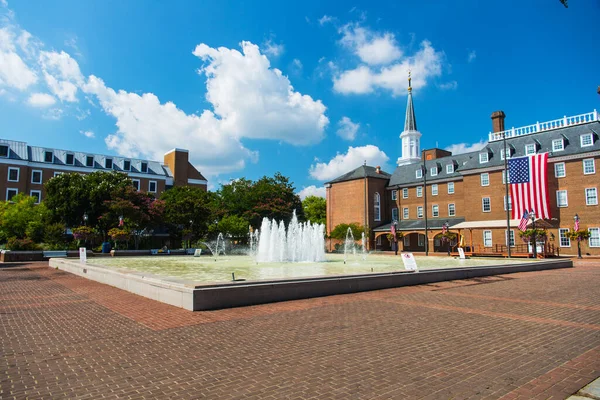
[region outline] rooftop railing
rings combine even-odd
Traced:
[[[547,122],[538,122],[535,124],[506,130],[498,132],[489,132],[489,142],[501,140],[505,137],[508,138],[532,134],[566,127],[571,126],[578,125],[600,120],[596,109],[591,112],[574,116],[565,117]]]

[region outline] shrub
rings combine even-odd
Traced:
[[[17,251],[27,251],[38,250],[39,246],[35,244],[32,240],[26,238],[24,239],[18,239],[13,237],[8,239],[6,246],[7,249]]]

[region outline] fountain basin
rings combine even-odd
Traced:
[[[56,268],[159,301],[192,311],[209,310],[308,298],[438,282],[520,272],[573,267],[572,261],[568,259],[513,262],[509,264],[502,264],[502,260],[487,260],[491,265],[448,268],[441,267],[417,272],[410,272],[397,265],[395,271],[382,271],[324,276],[313,276],[258,280],[210,282],[202,282],[122,268],[104,266],[95,262],[86,264],[71,259],[51,259],[49,263],[50,267]],[[294,268],[302,268],[302,264],[293,264]],[[399,258],[389,257],[397,262]],[[370,265],[367,259],[365,266]]]

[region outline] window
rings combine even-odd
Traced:
[[[31,182],[33,184],[41,184],[42,182],[42,171],[40,170],[34,170],[32,171]]]
[[[532,155],[536,153],[536,145],[534,144],[527,144],[525,147],[525,155]]]
[[[55,177],[59,176],[63,174],[63,172],[54,172],[53,176]]]
[[[446,167],[446,173],[448,174],[450,174],[454,173],[454,164],[447,164]]]
[[[491,247],[492,245],[492,231],[490,230],[485,230],[483,233],[483,238],[484,246],[487,247]]]
[[[479,162],[482,163],[487,163],[489,160],[489,155],[486,151],[485,153],[479,153]]]
[[[584,160],[583,161],[583,170],[584,174],[595,174],[595,160],[593,159],[586,159]]]
[[[564,149],[564,143],[563,139],[556,139],[552,141],[552,151],[554,152],[559,151],[563,151]]]
[[[17,182],[19,181],[20,169],[18,168],[9,167],[8,170],[8,181],[11,182]]]
[[[432,216],[435,217],[439,217],[439,206],[437,205],[432,205]]]
[[[39,204],[41,201],[41,191],[39,190],[31,190],[30,193],[30,197],[32,197],[36,198],[35,204]]]
[[[8,145],[0,145],[0,157],[8,157],[9,153],[9,149]]]
[[[113,160],[110,158],[106,158],[105,161],[105,168],[108,169],[112,169],[113,167]]]
[[[559,228],[559,235],[560,247],[570,247],[571,245],[570,239],[567,235],[570,229],[566,228]]]
[[[447,190],[448,194],[454,194],[455,187],[454,186],[454,182],[449,182],[447,185]]]
[[[507,149],[507,155],[506,159],[510,159],[511,158],[512,150],[509,146]],[[501,148],[500,153],[501,160],[504,160],[505,158],[505,150]]]
[[[44,154],[44,161],[47,163],[51,163],[54,161],[53,152],[51,151],[45,151]]]
[[[556,192],[557,202],[557,206],[560,207],[567,207],[568,205],[568,203],[567,190],[559,190],[557,191]]]
[[[557,178],[561,178],[566,176],[566,170],[564,161],[559,163],[555,163],[554,165],[555,177]]]
[[[515,245],[515,239],[514,230],[510,230],[510,234],[508,238],[509,239],[508,241],[509,243],[507,244],[511,247],[514,247]],[[505,242],[506,240],[506,235],[507,231],[505,229]]]
[[[406,247],[410,246],[410,237],[411,236],[407,235],[403,237],[404,245],[404,247]]]
[[[418,237],[418,245],[419,247],[423,247],[425,244],[425,235],[419,234]]]
[[[585,191],[586,205],[598,205],[598,203],[597,188],[586,188]]]
[[[94,165],[94,157],[92,156],[86,156],[86,166],[89,167],[93,167]]]
[[[403,219],[409,219],[409,209],[410,208],[407,207],[403,208]]]
[[[432,184],[431,189],[432,194],[433,196],[437,196],[438,194],[438,184]]]
[[[585,147],[592,146],[593,144],[593,140],[592,133],[588,133],[580,136],[580,143],[581,147]]]
[[[506,178],[505,178],[506,176],[505,171],[502,171],[502,184],[506,184]],[[509,181],[510,184],[510,173],[508,173]]]
[[[404,198],[404,199],[408,198],[409,192],[408,188],[403,188],[402,191],[402,198]]]
[[[588,240],[588,246],[591,247],[600,247],[600,228],[595,227],[593,228],[588,228],[588,230],[590,234],[590,236]]]
[[[142,162],[141,165],[141,172],[143,173],[147,173],[148,171],[148,164],[146,162]]]
[[[416,196],[418,197],[422,197],[423,193],[422,195],[423,188],[422,186],[418,186],[417,188],[416,186]]]
[[[129,160],[124,160],[123,165],[123,170],[126,171],[130,171],[131,167],[131,161]]]
[[[74,165],[74,154],[70,153],[69,153],[67,154],[66,155],[65,164],[70,165]]]
[[[436,165],[435,167],[431,167],[430,170],[430,175],[433,176],[437,176],[438,172],[438,169]]]
[[[489,186],[489,173],[482,173],[481,172],[480,177],[481,186]]]
[[[132,179],[132,184],[134,188],[135,188],[137,192],[138,191],[140,190],[140,180],[136,179]]]
[[[392,211],[392,221],[398,221],[398,208],[393,208]]]
[[[490,197],[485,197],[483,198],[482,199],[482,211],[485,212],[491,212],[491,202]]]
[[[8,201],[12,200],[12,198],[18,194],[18,189],[12,188],[7,188],[6,195],[6,201]]]
[[[512,199],[510,195],[508,197],[508,210],[512,210]],[[504,211],[506,211],[506,196],[504,196]]]
[[[417,206],[417,218],[423,218],[423,206]]]
[[[377,191],[374,195],[374,221],[380,221],[381,219],[381,215],[380,210],[381,212],[380,201],[380,195]]]
[[[149,181],[149,189],[148,191],[152,193],[156,193],[157,191],[157,182],[155,181]]]
[[[455,205],[454,203],[450,203],[449,205],[448,203],[448,216],[455,216]]]

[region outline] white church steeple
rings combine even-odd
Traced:
[[[402,148],[402,156],[398,158],[397,165],[404,165],[421,161],[420,142],[421,134],[418,130],[415,116],[412,96],[411,77],[411,73],[409,69],[408,80],[408,97],[404,130],[400,136]]]

